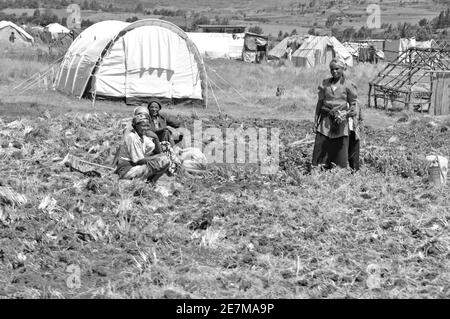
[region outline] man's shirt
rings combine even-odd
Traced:
[[[153,142],[149,137],[145,136],[141,138],[139,136],[134,130],[129,131],[131,132],[127,132],[124,138],[122,146],[120,149],[119,161],[124,161],[136,163],[152,153],[155,148],[155,144]]]

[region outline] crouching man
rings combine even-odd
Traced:
[[[168,170],[170,162],[166,155],[162,154],[158,148],[155,148],[155,144],[151,138],[147,136],[150,132],[150,123],[148,117],[140,115],[136,115],[132,121],[132,129],[125,134],[123,142],[119,150],[119,157],[115,173],[118,173],[120,179],[141,179],[153,184]]]

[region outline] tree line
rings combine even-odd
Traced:
[[[73,3],[79,5],[81,10],[87,10],[107,12],[113,12],[138,13],[159,15],[168,16],[185,16],[187,11],[178,9],[174,10],[162,8],[150,8],[144,7],[143,3],[139,2],[133,7],[117,7],[112,4],[113,3],[105,4],[95,0],[80,0],[76,1],[70,0],[0,0],[0,11],[7,8],[18,9],[36,9],[41,8],[64,9]]]
[[[334,15],[329,16],[325,25],[332,30],[332,35],[342,41],[350,41],[371,38],[394,39],[415,37],[419,41],[425,41],[433,39],[445,39],[449,37],[449,32],[445,29],[450,27],[450,7],[445,10],[441,11],[438,16],[430,20],[423,18],[418,23],[414,24],[406,22],[400,22],[396,24],[385,23],[381,25],[381,29],[371,29],[363,25],[358,31],[354,27],[350,27],[343,29],[335,26],[335,23],[340,20]]]

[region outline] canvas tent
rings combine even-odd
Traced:
[[[266,58],[267,52],[268,37],[263,35],[249,32],[246,32],[244,36],[244,48],[242,51],[242,59],[246,62],[255,63],[259,63]]]
[[[53,39],[57,38],[62,35],[69,34],[70,32],[71,31],[67,28],[57,23],[51,23],[44,28],[44,31],[49,32],[51,35]]]
[[[385,55],[385,59],[388,61],[392,61],[397,60],[402,53],[406,51],[410,48],[416,46],[416,42],[415,38],[401,38],[403,39],[390,40],[386,40],[385,43],[384,51]]]
[[[244,33],[235,34],[225,33],[215,33],[193,32],[187,32],[188,35],[194,43],[203,57],[213,59],[219,58],[232,59],[242,59],[242,52],[244,44]]]
[[[80,98],[89,94],[109,98],[123,98],[128,103],[137,99],[144,100],[150,97],[156,97],[174,99],[192,99],[201,100],[206,107],[206,73],[202,58],[194,43],[190,39],[185,32],[170,22],[156,19],[148,19],[129,23],[118,21],[102,21],[91,26],[81,33],[74,41],[68,50],[61,64],[60,70],[56,79],[56,89],[60,91]]]
[[[334,57],[341,57],[349,67],[353,65],[353,61],[351,53],[334,37],[326,36],[310,36],[305,38],[301,46],[292,54],[292,60],[295,66],[311,68],[317,65],[325,64],[329,64]]]
[[[287,37],[285,38],[281,41],[273,48],[268,52],[268,58],[277,59],[285,58],[286,56],[286,51],[289,45],[293,50],[294,53],[300,46],[303,42],[304,40],[307,36],[294,35],[294,36]]]
[[[335,37],[329,36],[314,36],[311,35],[307,36],[292,36],[287,38],[282,41],[269,52],[269,57],[276,58],[282,58],[289,44],[293,48],[292,61],[295,67],[306,67],[308,68],[323,64],[328,64],[334,57],[339,56],[345,61],[348,66],[353,66],[353,60],[352,55],[349,50],[340,43]]]
[[[383,42],[375,41],[367,40],[369,41],[350,42],[346,42],[342,44],[351,54],[353,58],[353,61],[362,62],[366,62],[375,63],[384,58],[383,46]]]
[[[9,43],[13,44],[9,41],[9,37],[13,31],[15,36],[14,45],[20,44],[21,45],[31,45],[34,41],[33,37],[24,30],[24,29],[9,21],[1,21],[0,24],[0,41],[3,43]]]

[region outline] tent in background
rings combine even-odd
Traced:
[[[8,21],[1,21],[0,24],[0,42],[5,43],[9,43],[13,45],[18,45],[16,44],[25,45],[32,45],[34,41],[34,38],[23,29],[12,22]],[[12,32],[14,32],[15,38],[14,43],[10,42],[9,38]]]
[[[244,43],[244,33],[235,34],[225,33],[215,33],[193,32],[187,32],[188,35],[197,47],[199,51],[204,58],[209,58],[214,59],[218,58],[233,59],[241,59]]]
[[[303,42],[304,40],[307,36],[293,35],[295,36],[290,36],[285,38],[281,41],[273,48],[268,52],[268,58],[277,59],[286,58],[286,55],[288,46],[290,46],[294,52],[298,49]]]
[[[354,62],[363,62],[376,63],[380,60],[384,59],[383,42],[375,40],[366,40],[368,41],[350,42],[346,42],[342,44],[352,55]]]
[[[82,32],[74,41],[68,50],[61,64],[60,70],[56,80],[56,89],[60,91],[80,98],[89,94],[109,98],[117,98],[124,99],[128,103],[153,97],[173,99],[194,99],[201,100],[206,106],[206,73],[202,58],[195,45],[185,32],[170,22],[156,19],[148,19],[129,23],[118,21],[102,21],[91,26]]]
[[[301,45],[292,55],[293,64],[298,67],[305,67],[309,68],[323,64],[329,64],[334,57],[339,57],[343,59],[348,66],[353,66],[353,60],[352,55],[334,36],[313,36],[311,35],[304,39],[303,43]]]
[[[432,48],[433,44],[433,40],[428,40],[430,41],[416,41],[416,47],[419,48]]]
[[[259,63],[265,59],[266,59],[267,53],[268,41],[268,37],[258,34],[246,32],[244,36],[244,47],[242,55],[245,62],[255,63]]]
[[[393,61],[397,60],[399,56],[409,48],[414,47],[416,46],[416,42],[415,38],[401,38],[403,39],[391,40],[386,39],[385,44],[384,50],[385,56],[385,60],[388,61]]]
[[[71,31],[67,28],[57,23],[51,23],[44,28],[44,31],[49,32],[51,35],[53,39],[55,39],[62,35],[69,34],[70,32]]]
[[[286,57],[288,47],[291,47],[292,51],[293,51],[291,60],[296,67],[313,67],[322,64],[327,64],[336,56],[342,57],[348,66],[353,66],[353,58],[351,53],[348,48],[344,47],[334,36],[317,36],[309,35],[305,36],[295,35],[284,39],[271,50],[267,55],[271,58],[281,59]]]

